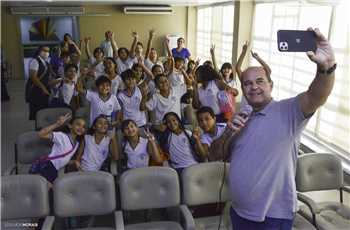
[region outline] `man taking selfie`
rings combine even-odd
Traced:
[[[306,91],[294,97],[276,102],[271,96],[273,81],[262,67],[248,67],[242,74],[241,84],[243,93],[249,105],[253,106],[253,112],[250,117],[236,117],[235,131],[241,131],[231,146],[230,181],[230,191],[232,200],[231,217],[233,229],[238,230],[291,230],[295,213],[297,209],[297,200],[295,180],[296,165],[300,136],[308,121],[318,108],[325,103],[332,90],[334,82],[334,72],[336,67],[333,49],[323,34],[317,29],[308,28],[309,32],[314,30],[317,48],[315,52],[311,51],[307,52],[309,59],[317,65],[316,76]]]

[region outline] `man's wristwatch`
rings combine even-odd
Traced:
[[[320,74],[325,75],[329,75],[334,72],[337,66],[336,62],[333,66],[326,70],[323,70],[318,67],[317,69],[317,73]]]

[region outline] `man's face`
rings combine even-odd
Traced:
[[[272,97],[271,98],[272,86],[272,82],[269,82],[265,72],[262,68],[250,68],[243,73],[242,78],[242,91],[248,102],[252,107],[256,109],[263,108],[271,101]]]

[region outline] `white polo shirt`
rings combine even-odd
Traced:
[[[203,86],[198,87],[198,92],[199,100],[202,106],[204,106],[211,107],[216,115],[220,114],[221,113],[218,101],[217,95],[220,90],[219,89],[216,84],[215,80],[213,80],[209,82],[206,88],[203,88]]]
[[[206,145],[210,146],[212,142],[220,137],[223,133],[226,127],[226,123],[217,123],[216,126],[216,135],[213,136],[208,133],[203,133],[201,136],[201,142],[204,144],[208,144]]]
[[[100,76],[105,74],[105,70],[103,62],[101,62],[97,64],[96,65],[97,61],[95,57],[90,57],[89,61],[91,65],[93,65],[95,66],[94,69],[95,76],[96,78],[100,77]]]
[[[124,153],[127,155],[128,163],[127,161],[127,166],[129,169],[132,168],[148,167],[149,161],[149,155],[147,149],[148,141],[146,138],[140,137],[139,142],[135,148],[134,150],[130,145],[129,142],[126,142],[126,145],[124,149]]]
[[[96,117],[97,117],[101,114],[103,114],[107,116],[109,120],[111,123],[115,115],[115,112],[121,109],[120,105],[115,95],[110,95],[110,97],[106,100],[105,101],[101,99],[98,93],[87,89],[86,94],[86,98],[90,103],[90,124],[92,124]]]
[[[68,135],[62,132],[53,132],[52,135],[52,139],[53,145],[50,153],[48,157],[53,157],[61,155],[70,152],[64,157],[59,158],[51,160],[50,160],[56,169],[57,170],[58,170],[66,166],[78,148],[79,147],[79,143],[78,142],[74,145],[70,139]]]
[[[169,112],[175,112],[181,119],[181,105],[180,100],[182,95],[186,93],[186,87],[180,85],[180,86],[176,87],[172,87],[170,91],[170,95],[168,97],[164,97],[158,92],[154,93],[152,97],[146,104],[147,108],[150,110],[155,110],[156,119],[155,123],[160,124],[165,114]]]
[[[193,155],[191,146],[190,142],[188,138],[183,131],[180,135],[176,135],[175,133],[171,133],[169,137],[169,150],[171,166],[174,168],[185,168],[198,163],[195,159]],[[190,138],[192,134],[190,131],[186,130],[185,131],[189,136]]]
[[[123,72],[128,69],[131,69],[134,63],[135,63],[134,58],[129,57],[124,61],[122,61],[119,57],[116,59],[117,67],[117,71],[119,75]]]
[[[123,118],[124,120],[129,119],[134,120],[138,127],[144,126],[147,123],[145,111],[141,111],[140,108],[141,101],[142,99],[142,95],[140,89],[136,86],[133,93],[130,97],[126,94],[125,90],[119,92],[117,97],[119,101],[122,108],[123,114]]]
[[[107,158],[109,153],[109,147],[111,139],[108,135],[104,137],[103,138],[99,144],[96,143],[94,135],[86,135],[85,134],[84,139],[85,144],[84,151],[81,162],[81,168],[85,171],[99,171],[103,163]]]

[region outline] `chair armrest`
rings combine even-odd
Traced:
[[[303,203],[310,209],[312,216],[312,222],[316,227],[316,214],[319,214],[320,212],[320,210],[317,205],[312,199],[307,196],[303,194],[298,192],[297,195],[297,199]]]
[[[310,198],[304,194],[300,193],[297,193],[297,196],[298,200],[307,205],[313,214],[317,214],[321,212],[320,211],[316,203]]]
[[[122,211],[116,211],[115,214],[115,222],[116,230],[124,230],[124,223]]]
[[[117,176],[118,174],[118,168],[117,161],[113,160],[111,160],[110,167],[110,171],[113,176]]]
[[[13,165],[5,170],[2,174],[4,176],[6,176],[14,174],[16,168],[16,164]]]
[[[54,223],[55,219],[55,217],[53,216],[47,216],[45,219],[41,229],[44,230],[52,230],[53,228]]]
[[[195,230],[195,223],[192,215],[190,211],[186,205],[180,205],[179,207],[182,219],[184,222],[184,226],[183,226],[185,230]]]
[[[348,193],[350,193],[350,186],[342,186],[341,189],[342,190]]]

